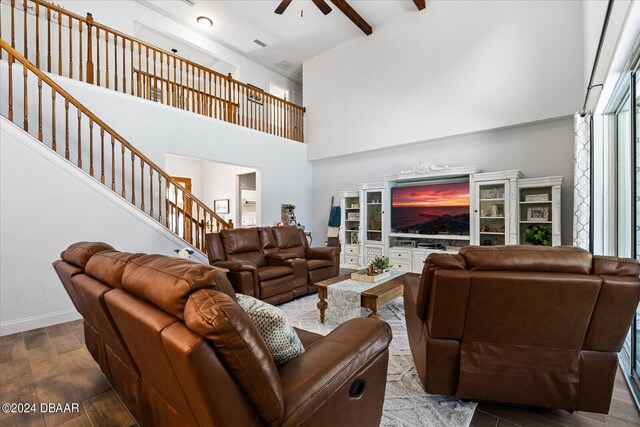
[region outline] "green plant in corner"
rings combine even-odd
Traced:
[[[526,242],[533,245],[539,245],[548,246],[550,241],[551,235],[549,228],[545,225],[539,225],[533,224],[528,226],[524,233]]]
[[[377,272],[381,273],[389,269],[390,267],[389,258],[385,256],[378,256],[372,260],[371,264]]]

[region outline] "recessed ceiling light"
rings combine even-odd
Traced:
[[[197,18],[197,23],[202,27],[207,29],[212,27],[213,23],[211,19],[207,17],[203,16],[201,16]]]

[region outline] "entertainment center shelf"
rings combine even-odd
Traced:
[[[427,239],[434,240],[432,239],[443,240],[470,240],[469,236],[445,235],[430,235],[428,236],[411,233],[395,233],[391,232],[387,234],[390,237],[397,237],[417,239]]]
[[[342,221],[340,235],[342,248],[341,263],[342,268],[364,268],[377,256],[388,256],[393,270],[421,273],[426,256],[433,252],[457,253],[461,247],[469,245],[542,244],[553,246],[561,244],[560,221],[560,189],[563,177],[529,178],[525,180],[519,170],[483,173],[476,167],[458,167],[436,166],[421,161],[415,168],[384,177],[384,182],[359,184],[357,190],[341,192]]]

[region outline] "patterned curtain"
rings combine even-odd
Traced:
[[[590,151],[591,153],[591,114],[584,114],[576,113],[574,116],[574,204],[573,227],[573,245],[589,250],[590,236],[591,172]]]

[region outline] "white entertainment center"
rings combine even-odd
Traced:
[[[484,173],[474,166],[462,167],[436,166],[421,162],[412,169],[384,177],[384,182],[359,184],[357,189],[340,193],[341,217],[340,239],[341,245],[341,268],[364,268],[377,256],[388,256],[393,270],[421,273],[425,258],[432,252],[457,253],[461,246],[474,245],[528,244],[525,235],[542,231],[545,245],[553,246],[561,244],[560,218],[561,207],[560,190],[563,176],[524,179],[520,171],[516,170]],[[392,227],[392,195],[394,191],[405,192],[434,185],[461,185],[465,186],[468,182],[468,231],[440,234],[425,234],[415,227],[399,230]],[[448,220],[454,222],[457,217],[445,215]],[[466,213],[459,217],[465,219]],[[418,214],[427,217],[431,215]]]

